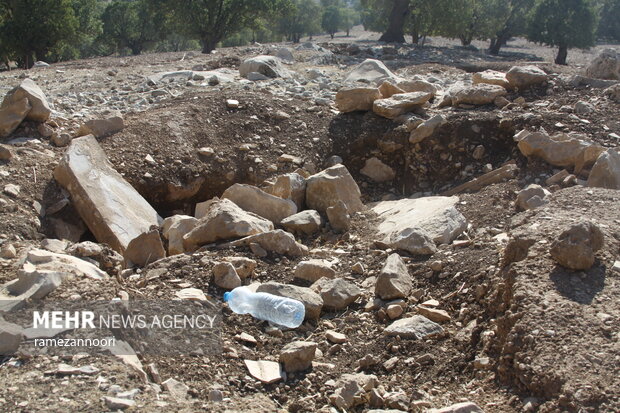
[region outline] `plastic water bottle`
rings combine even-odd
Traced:
[[[238,314],[249,314],[258,319],[268,321],[274,324],[290,328],[296,328],[301,325],[305,316],[305,307],[300,301],[267,293],[261,292],[254,293],[246,287],[242,286],[224,294],[224,301],[227,302],[232,311]]]

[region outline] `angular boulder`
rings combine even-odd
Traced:
[[[232,263],[228,262],[219,262],[213,266],[214,280],[215,284],[220,287],[226,289],[231,290],[237,287],[241,286],[242,282],[235,268]]]
[[[389,98],[383,99],[375,100],[373,104],[373,112],[380,116],[390,119],[394,119],[401,115],[414,110],[420,107],[425,103],[432,98],[432,94],[425,92],[410,92],[408,93],[396,94]]]
[[[327,208],[326,213],[330,225],[333,230],[339,232],[345,232],[349,230],[351,226],[351,217],[347,208],[343,201],[338,201],[336,204]]]
[[[22,327],[16,324],[11,323],[6,321],[0,316],[0,355],[5,356],[11,355],[17,351],[24,337],[24,333]]]
[[[386,80],[379,86],[379,90],[381,94],[382,98],[388,98],[396,94],[403,93],[405,93],[405,91],[394,84],[388,80]]]
[[[330,403],[342,410],[347,411],[351,408],[360,404],[363,404],[368,397],[367,393],[369,392],[378,385],[378,380],[376,375],[369,375],[362,373],[358,373],[356,374],[343,374],[336,383],[336,389],[334,393],[329,396]]]
[[[306,210],[290,216],[281,221],[281,225],[288,231],[294,233],[302,233],[306,235],[312,235],[320,230],[322,223],[322,219],[319,213],[314,210]]]
[[[347,87],[338,91],[336,95],[335,104],[338,110],[344,113],[358,111],[368,111],[372,110],[373,104],[376,100],[382,98],[381,92],[375,87]]]
[[[344,203],[350,213],[358,212],[363,210],[364,206],[361,200],[361,193],[355,181],[344,165],[339,164],[331,167],[307,178],[306,197],[306,203],[309,208],[316,210],[321,213],[326,213],[327,208],[336,205],[340,200]]]
[[[78,132],[78,136],[92,135],[99,138],[114,134],[124,129],[124,122],[122,116],[114,116],[103,119],[91,119],[82,124]]]
[[[202,245],[209,244],[218,241],[234,239],[273,230],[273,223],[270,221],[250,212],[246,212],[230,200],[222,199],[210,203],[205,215],[201,218],[194,229],[188,233],[184,235],[183,240],[185,251],[193,251]]]
[[[399,80],[396,84],[397,87],[401,89],[406,93],[415,92],[421,92],[430,93],[434,97],[438,91],[438,87],[429,82],[422,80]]]
[[[279,359],[280,363],[284,366],[284,370],[289,373],[306,370],[311,367],[317,347],[317,343],[305,341],[295,341],[285,345],[280,354]]]
[[[16,100],[9,105],[3,105],[0,109],[0,137],[6,137],[13,133],[25,118],[32,108],[27,98],[24,98],[18,101]]]
[[[44,122],[51,116],[51,108],[44,93],[34,81],[27,78],[22,81],[20,85],[8,92],[0,106],[0,110],[12,106],[16,103],[19,102],[26,98],[31,108],[28,112],[25,119],[40,122]]]
[[[389,255],[377,278],[375,286],[375,294],[384,300],[389,300],[403,298],[407,298],[411,292],[413,285],[413,281],[405,264],[400,255],[396,253]]]
[[[482,72],[473,73],[472,78],[473,84],[486,84],[497,85],[505,88],[509,88],[509,83],[506,77],[505,73],[492,70],[486,70]]]
[[[586,270],[592,267],[595,261],[595,252],[602,248],[604,243],[604,237],[602,232],[598,226],[592,222],[588,221],[582,221],[567,227],[552,244],[550,249],[550,253],[554,260],[564,267],[573,270]]]
[[[314,282],[324,277],[327,278],[335,278],[336,272],[327,261],[320,259],[313,259],[306,261],[302,261],[296,266],[294,274],[295,278],[302,279],[307,281]]]
[[[506,74],[506,78],[509,83],[511,88],[523,89],[532,86],[542,84],[548,80],[548,75],[542,70],[536,66],[532,65],[525,66],[513,66]]]
[[[413,199],[404,199],[392,201],[383,201],[375,204],[371,209],[379,215],[379,222],[378,232],[384,242],[393,248],[405,250],[413,254],[430,254],[434,252],[434,244],[447,244],[451,242],[467,228],[467,219],[454,207],[459,202],[459,197],[443,197],[437,196]]]
[[[549,202],[547,198],[552,194],[550,192],[539,185],[535,184],[529,185],[518,193],[516,203],[518,207],[522,210],[526,210],[533,209],[537,208]]]
[[[385,80],[396,80],[399,78],[386,67],[384,63],[378,60],[372,59],[367,59],[359,65],[346,76],[345,82],[349,83],[362,82],[374,85],[379,85]]]
[[[54,171],[54,178],[70,193],[72,203],[85,223],[100,243],[106,243],[115,250],[122,254],[132,240],[150,230],[151,226],[159,226],[163,220],[144,198],[113,168],[94,136],[89,135],[73,140],[62,159]]]
[[[231,200],[245,211],[252,212],[279,225],[284,218],[297,213],[297,206],[293,201],[269,194],[261,189],[251,185],[241,184],[235,184],[224,191],[222,198]]]
[[[135,266],[143,267],[162,258],[166,257],[166,252],[163,245],[158,229],[155,228],[141,234],[132,240],[128,245],[123,254],[125,261],[125,265],[128,267]]]
[[[336,278],[332,279],[328,278],[322,278],[314,283],[311,288],[321,296],[324,307],[333,310],[343,310],[355,301],[362,293],[361,289],[354,284],[341,278]]]
[[[297,207],[298,212],[304,209],[305,203],[306,181],[304,177],[297,173],[290,173],[278,176],[272,185],[264,189],[265,192],[272,195],[283,199],[287,199],[293,201]]]
[[[242,77],[246,77],[250,73],[259,73],[270,78],[288,78],[292,76],[289,70],[285,68],[281,60],[277,57],[265,55],[262,55],[250,58],[243,61],[239,68],[239,72]]]
[[[600,146],[577,138],[579,137],[563,134],[559,134],[551,136],[541,132],[534,132],[522,131],[514,137],[518,142],[517,146],[524,156],[535,156],[541,158],[553,166],[564,167],[574,166],[577,172],[583,168],[594,164],[600,155],[605,149]]]
[[[605,89],[603,93],[604,95],[605,96],[611,100],[616,103],[620,103],[620,83],[613,85]]]
[[[420,340],[430,336],[442,333],[443,329],[440,325],[420,315],[416,315],[411,317],[397,320],[384,329],[384,333],[389,336],[399,336],[406,339],[416,339]]]
[[[507,93],[506,89],[500,86],[491,84],[485,84],[481,83],[473,86],[461,88],[452,95],[452,105],[455,106],[460,104],[479,105],[484,105],[493,103],[497,97],[506,95]]]
[[[434,133],[436,129],[443,125],[447,120],[441,115],[437,115],[417,125],[417,128],[412,131],[409,139],[410,143],[414,144],[419,143]]]
[[[394,170],[389,166],[384,163],[376,157],[373,157],[366,160],[364,167],[360,171],[360,173],[368,177],[375,182],[382,182],[391,181],[395,178],[396,174]]]
[[[587,186],[592,187],[601,187],[603,188],[620,190],[620,155],[617,150],[612,148],[602,153],[597,160],[591,170],[587,182]]]
[[[164,219],[162,227],[162,234],[168,241],[168,254],[171,255],[181,254],[185,252],[183,244],[183,237],[188,233],[195,228],[198,223],[198,219],[190,216],[182,215],[175,215]]]
[[[317,294],[309,288],[286,284],[283,284],[272,281],[259,285],[256,291],[259,292],[265,292],[279,296],[291,298],[299,301],[303,303],[305,308],[305,319],[318,319],[323,305],[323,301],[320,295]]]
[[[599,79],[620,80],[620,54],[614,49],[608,48],[602,50],[594,60],[593,59],[586,69],[586,76]]]

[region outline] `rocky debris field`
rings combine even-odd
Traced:
[[[511,54],[497,61],[462,49],[392,47],[368,42],[222,49],[209,57],[190,53],[95,59],[1,74],[0,84],[6,93],[0,109],[0,348],[1,411],[56,411],[399,412],[619,411],[620,287],[620,56],[606,49],[581,68],[532,63],[531,54]],[[185,300],[221,310],[221,353],[166,356],[126,348],[123,354],[102,348],[96,354],[28,355],[19,346],[35,339],[32,330],[14,323],[11,313],[26,303],[98,301]],[[222,295],[240,285],[303,302],[306,320],[292,330],[231,312]],[[51,331],[43,337],[70,337],[71,330]],[[431,63],[428,54],[444,57]]]

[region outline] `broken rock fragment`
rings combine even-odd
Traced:
[[[610,189],[620,189],[620,153],[616,150],[612,148],[601,154],[593,166],[588,178],[587,186],[592,187],[600,187]]]
[[[268,220],[250,212],[246,212],[233,202],[227,199],[223,199],[210,203],[205,214],[199,221],[194,229],[188,233],[184,235],[183,240],[185,251],[193,251],[202,245],[209,244],[218,241],[238,238],[273,230],[273,223]]]
[[[130,267],[135,265],[143,267],[166,256],[166,254],[158,229],[154,228],[147,232],[141,234],[131,241],[125,250],[123,255],[125,259],[126,266]]]
[[[512,88],[523,89],[532,86],[542,84],[548,80],[548,75],[541,69],[533,65],[529,65],[525,66],[513,66],[506,74],[506,78]]]
[[[323,277],[330,278],[334,278],[336,274],[335,270],[331,268],[331,265],[327,261],[319,259],[314,259],[306,261],[301,261],[295,269],[295,278],[306,280],[312,282],[316,281]]]
[[[408,297],[411,291],[413,284],[412,278],[409,274],[408,270],[400,255],[395,253],[388,256],[385,264],[376,280],[375,289],[375,294],[384,300],[389,300]]]
[[[575,270],[586,270],[592,267],[595,261],[595,252],[602,248],[604,241],[604,237],[602,232],[597,225],[589,221],[583,221],[572,225],[564,230],[557,239],[552,243],[550,251],[552,257],[561,265],[567,268]]]
[[[347,87],[347,88],[340,89],[336,95],[335,104],[339,111],[344,113],[356,111],[368,111],[372,110],[373,104],[376,100],[382,98],[381,92],[375,87]]]
[[[413,254],[431,254],[435,252],[435,244],[450,243],[467,228],[467,222],[465,218],[455,207],[458,201],[458,197],[427,197],[414,199],[404,199],[393,201],[385,201],[377,203],[373,206],[372,210],[379,215],[380,223],[378,229],[379,235],[383,237],[382,241],[393,248],[405,250]]]
[[[285,371],[289,373],[306,370],[310,367],[315,356],[315,352],[317,347],[317,343],[304,341],[295,341],[286,345],[282,350],[279,357],[280,363],[282,363]]]
[[[354,284],[341,278],[329,279],[331,278],[322,278],[313,284],[311,288],[321,296],[325,308],[333,310],[340,310],[344,309],[354,302],[362,293],[361,289]]]
[[[381,182],[392,181],[396,175],[394,170],[389,166],[384,163],[376,157],[373,157],[366,160],[365,165],[360,171],[360,173],[368,177],[375,182]]]
[[[0,137],[5,137],[14,132],[32,108],[27,98],[23,98],[10,104],[0,108]]]
[[[365,403],[367,393],[377,386],[378,383],[376,375],[367,375],[363,373],[356,374],[343,374],[336,384],[337,389],[329,398],[330,402],[335,406],[341,409],[349,409],[352,407]]]
[[[151,226],[159,226],[162,220],[158,214],[138,192],[113,168],[94,136],[90,135],[73,140],[62,159],[54,171],[54,177],[71,195],[72,202],[83,220],[100,243],[106,243],[118,252],[122,254],[132,240],[150,230]]]
[[[421,315],[416,315],[414,316],[394,321],[383,331],[389,336],[400,336],[401,338],[412,339],[422,339],[428,336],[439,334],[443,332],[443,328],[438,324]]]
[[[320,214],[314,210],[306,210],[290,216],[281,221],[281,225],[288,231],[294,233],[302,233],[306,235],[311,235],[319,230],[322,224],[322,220]]]
[[[119,132],[124,129],[124,122],[122,116],[112,116],[112,117],[101,119],[91,119],[82,124],[78,132],[78,136],[92,135],[98,138],[104,137]]]
[[[415,110],[432,98],[432,94],[425,92],[411,92],[407,93],[395,94],[391,98],[375,100],[373,104],[373,112],[380,116],[390,119],[394,119],[401,115]]]
[[[330,225],[333,230],[340,232],[345,232],[349,230],[351,226],[351,218],[348,210],[346,206],[343,201],[338,201],[336,204],[327,208],[326,212]]]
[[[551,194],[550,192],[539,185],[535,184],[529,185],[518,193],[516,202],[518,207],[522,210],[534,209],[544,205],[548,203],[548,198]]]
[[[316,210],[321,213],[326,213],[327,208],[336,205],[340,200],[344,203],[350,213],[358,212],[363,210],[364,206],[361,201],[361,193],[357,184],[344,165],[338,164],[309,177],[307,180],[306,197],[306,203],[309,208]]]
[[[269,252],[273,252],[281,255],[296,256],[302,256],[307,254],[308,248],[304,245],[297,242],[292,234],[282,230],[275,230],[252,235],[223,245],[223,247],[245,246],[249,246],[252,244],[258,244],[260,247]]]
[[[22,81],[20,85],[8,92],[0,106],[0,110],[14,106],[13,105],[26,99],[31,107],[24,119],[39,122],[45,122],[49,117],[51,113],[51,109],[46,97],[42,90],[40,88],[32,79],[27,78]]]
[[[223,193],[222,198],[231,200],[245,211],[252,212],[269,220],[278,225],[285,218],[297,213],[297,206],[293,201],[269,194],[254,186],[242,184],[234,184]]]

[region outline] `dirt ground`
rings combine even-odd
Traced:
[[[384,63],[400,75],[468,76],[472,68],[505,67],[517,61],[537,61],[551,76],[550,87],[525,92],[525,102],[501,110],[492,105],[469,109],[447,108],[441,111],[450,120],[411,157],[412,148],[398,124],[370,113],[339,114],[332,106],[258,87],[177,88],[165,99],[150,99],[151,89],[143,89],[146,77],[158,71],[185,70],[196,65],[236,69],[243,58],[257,54],[257,47],[221,49],[211,56],[172,53],[68,62],[30,73],[57,106],[57,123],[71,131],[84,116],[106,109],[96,98],[120,90],[147,101],[141,110],[124,110],[125,130],[99,140],[114,167],[165,217],[177,213],[192,214],[195,203],[217,196],[235,182],[259,185],[269,178],[301,168],[313,173],[322,170],[332,155],[339,155],[359,185],[364,203],[416,194],[434,195],[480,175],[488,163],[495,168],[513,159],[521,169],[515,178],[460,197],[458,208],[471,224],[458,243],[440,246],[433,258],[402,254],[412,275],[417,298],[410,297],[405,315],[415,315],[414,304],[434,299],[452,316],[440,337],[419,341],[388,337],[382,331],[391,322],[382,311],[366,311],[364,306],[375,298],[371,285],[390,252],[376,244],[376,218],[369,210],[354,216],[352,229],[343,235],[327,231],[297,240],[338,260],[337,273],[362,288],[364,295],[345,311],[323,313],[319,321],[308,321],[297,329],[274,333],[267,323],[233,313],[220,301],[224,291],[212,282],[212,266],[224,256],[246,256],[259,262],[251,282],[275,281],[303,285],[292,276],[299,259],[273,255],[258,259],[247,249],[210,250],[165,258],[127,276],[112,270],[109,281],[71,280],[50,295],[48,300],[109,300],[127,293],[131,299],[172,299],[180,284],[201,289],[220,304],[225,318],[222,329],[223,356],[140,356],[143,366],[155,364],[162,379],[175,378],[190,387],[187,399],[181,402],[142,380],[137,373],[114,356],[8,357],[0,361],[0,412],[63,411],[108,411],[102,399],[112,384],[126,390],[139,389],[134,411],[329,412],[333,384],[341,375],[358,371],[376,375],[382,391],[405,394],[403,401],[379,407],[419,411],[472,400],[486,412],[620,412],[620,338],[619,273],[611,269],[620,254],[620,191],[579,187],[551,187],[551,203],[535,211],[519,212],[515,205],[516,193],[530,183],[541,183],[558,171],[540,160],[523,158],[511,137],[521,129],[584,133],[592,141],[610,149],[620,144],[610,133],[620,134],[620,106],[604,98],[601,89],[573,88],[561,76],[578,72],[597,51],[570,51],[568,68],[552,65],[553,50],[516,39],[498,59],[477,50],[460,49],[453,41],[431,38],[426,47],[413,47]],[[39,135],[35,124],[25,123],[11,138],[35,138],[13,145],[13,158],[0,164],[0,189],[10,183],[21,186],[18,197],[0,194],[0,242],[16,245],[19,257],[0,260],[0,284],[14,279],[27,249],[45,238],[76,237],[73,241],[94,240],[71,205],[47,214],[65,195],[51,175],[64,151]],[[592,270],[574,273],[555,265],[546,250],[565,225],[585,217],[596,221],[604,229],[605,243]],[[310,370],[289,374],[286,381],[266,386],[248,375],[243,359],[277,360],[282,346],[294,340],[315,340],[321,353]],[[525,259],[503,267],[504,243],[495,236],[521,230],[531,231],[537,241]],[[344,48],[349,44],[376,47],[375,35],[354,31],[351,38],[337,36],[330,46],[325,38],[314,39],[333,52],[336,63],[363,60],[364,52],[351,55]],[[394,184],[374,183],[358,171],[371,154],[398,171]],[[63,377],[48,373],[61,363],[98,368],[98,374]],[[302,51],[295,68],[299,73],[313,66],[340,75],[351,69],[346,64],[316,65]],[[584,100],[596,106],[595,112],[577,117],[560,109]],[[0,85],[5,92],[26,74],[22,71],[0,73]],[[330,344],[325,331],[334,329],[348,336],[345,344]],[[242,343],[234,337],[244,332],[256,338],[257,344]],[[209,391],[222,390],[224,402],[209,402]],[[475,160],[470,153],[479,145],[485,146],[485,157]],[[281,161],[283,153],[300,158],[299,164]],[[401,146],[394,152],[381,151],[387,141]],[[360,261],[366,269],[362,276],[350,268]],[[362,413],[373,407],[367,402],[350,410]],[[489,365],[481,369],[474,360],[488,356]],[[430,270],[431,260],[443,262],[441,271]],[[227,99],[239,100],[240,108],[227,108]],[[204,146],[214,149],[212,156],[198,153]],[[441,155],[447,150],[455,155],[448,163]],[[396,356],[399,361],[388,368],[383,363]],[[410,402],[422,400],[429,403],[416,407]]]

